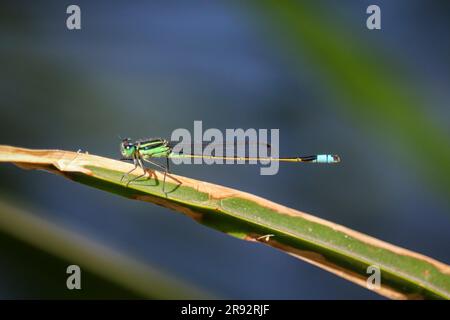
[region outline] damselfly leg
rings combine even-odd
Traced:
[[[126,186],[128,187],[130,183],[139,179],[145,176],[147,173],[145,166],[144,166],[142,161],[141,158],[137,158],[136,160],[137,166],[138,166],[143,170],[143,174],[140,175],[135,177],[127,182]],[[134,168],[134,169],[130,171],[133,171],[137,168]]]
[[[163,192],[166,193],[165,188],[166,177],[169,171],[169,160],[170,159],[166,158],[167,161],[166,162],[167,166],[165,166],[156,162],[152,161],[151,160],[147,158],[143,158],[143,160],[163,170],[164,170],[163,187]]]
[[[120,178],[120,182],[122,182],[125,176],[129,175],[132,172],[137,169],[138,165],[138,163],[136,159],[133,159],[134,167],[134,168],[122,175],[121,180]]]

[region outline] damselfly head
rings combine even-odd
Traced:
[[[136,147],[134,143],[132,143],[130,138],[124,138],[121,143],[120,145],[120,149],[122,157],[126,159],[134,158],[133,157],[133,156],[136,150]]]

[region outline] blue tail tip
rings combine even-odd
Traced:
[[[338,155],[334,155],[325,154],[321,155],[317,155],[317,159],[316,162],[319,163],[339,163],[341,160],[339,156]]]

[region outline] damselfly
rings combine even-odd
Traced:
[[[188,158],[215,159],[241,161],[268,161],[289,162],[312,163],[321,163],[332,164],[340,162],[340,157],[337,155],[323,154],[308,156],[286,157],[287,158],[261,157],[219,156],[214,155],[188,154],[174,151],[175,144],[177,144],[161,138],[154,138],[139,140],[133,143],[129,137],[121,141],[120,148],[122,160],[131,160],[134,164],[134,168],[122,176],[121,181],[123,181],[124,177],[140,167],[145,172],[141,175],[135,177],[127,182],[127,186],[132,182],[146,175],[146,169],[142,161],[148,162],[164,171],[163,192],[164,192],[166,176],[169,172],[169,159],[178,158]],[[151,160],[156,158],[162,158],[166,160],[166,165],[161,164]],[[270,144],[261,143],[266,147],[270,149]]]

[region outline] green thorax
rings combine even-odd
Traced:
[[[136,142],[137,150],[140,156],[144,158],[147,157],[168,157],[172,150],[172,148],[167,140],[156,138],[157,139],[152,139],[141,141]]]

